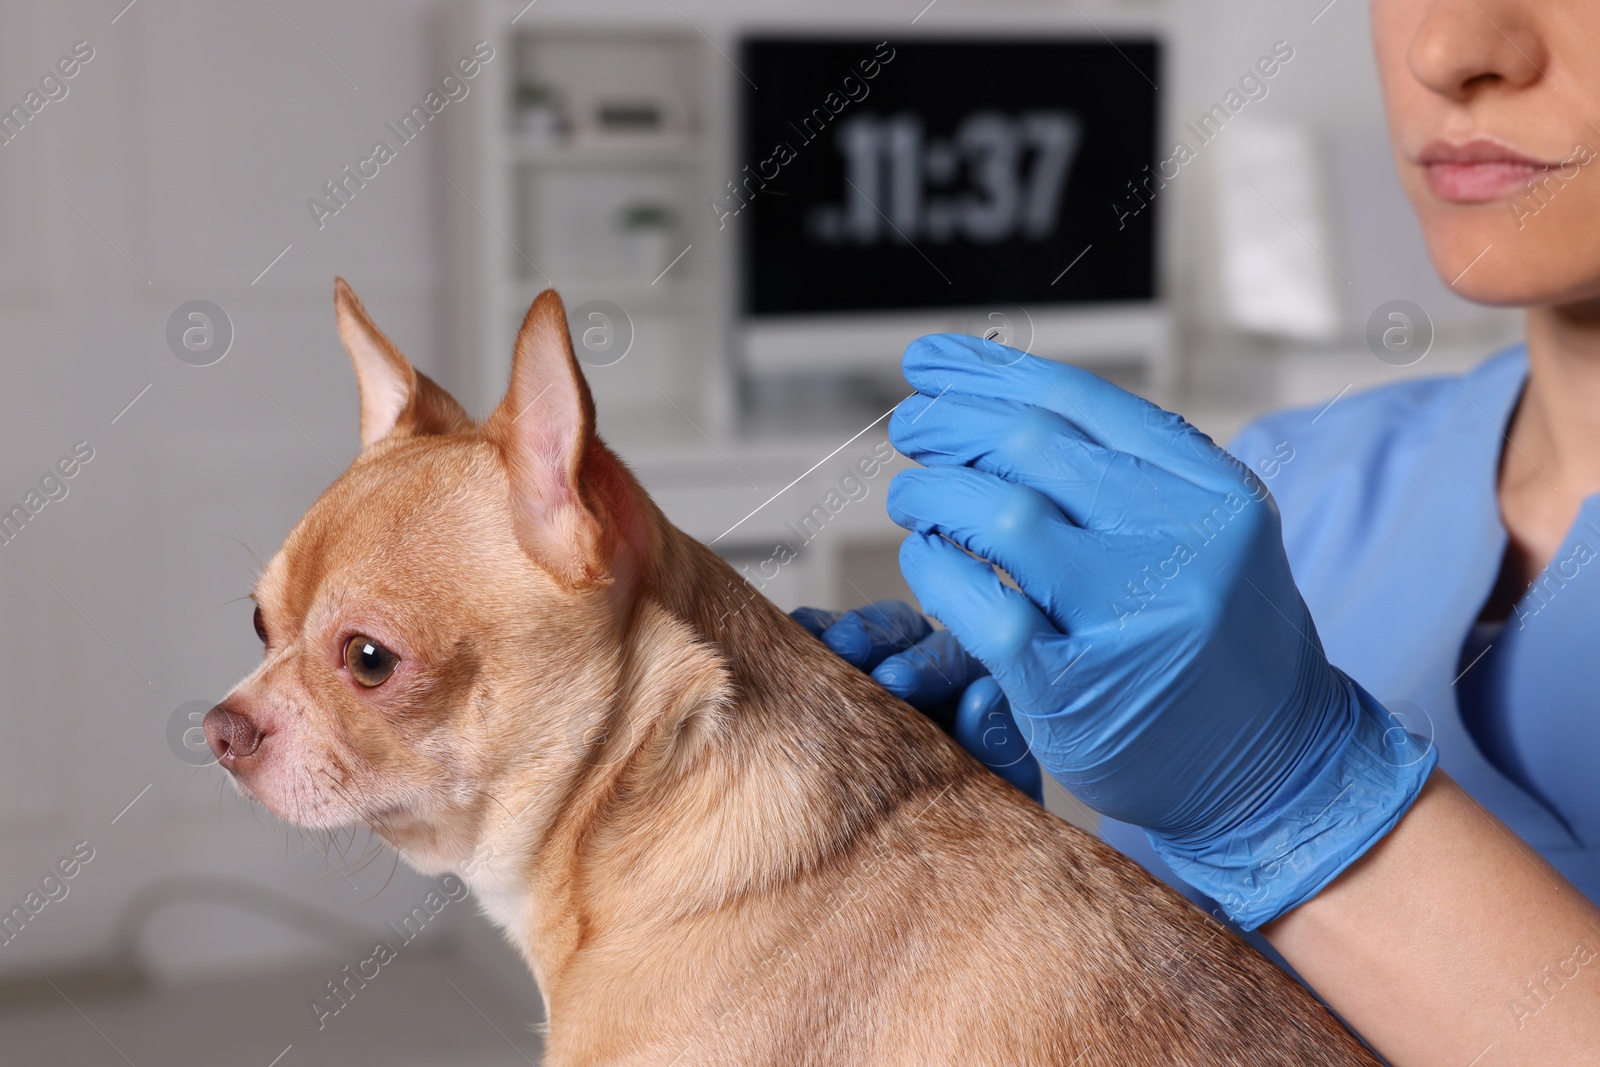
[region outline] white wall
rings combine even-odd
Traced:
[[[195,771],[170,754],[163,730],[172,711],[187,701],[218,698],[258,657],[245,601],[254,569],[357,447],[354,385],[331,326],[331,278],[342,272],[425,370],[441,368],[439,235],[433,230],[440,158],[425,136],[319,233],[304,201],[370,145],[383,121],[420,94],[463,45],[440,39],[436,3],[278,3],[316,48],[269,4],[223,5],[195,0],[143,0],[111,24],[120,5],[79,1],[0,8],[0,98],[12,103],[77,40],[89,40],[95,57],[0,155],[0,203],[8,288],[0,293],[0,498],[9,506],[75,441],[89,440],[96,456],[0,555],[0,900],[8,909],[79,839],[97,849],[65,900],[49,906],[0,953],[0,971],[104,953],[119,905],[142,884],[186,871],[235,874],[377,926],[412,903],[419,882],[406,872],[373,900],[390,868],[387,857],[348,882],[292,834],[242,806],[216,770]],[[150,947],[168,960],[227,964],[308,948],[281,928],[206,908],[174,907],[148,930]],[[222,362],[200,369],[177,360],[163,337],[169,312],[189,298],[212,299],[230,314],[236,339]],[[286,245],[291,249],[255,286],[250,283]],[[114,826],[111,819],[148,785],[150,789]]]

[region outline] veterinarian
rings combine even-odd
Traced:
[[[1038,789],[1032,760],[1105,818],[1104,836],[1166,879],[1182,881],[1248,931],[1258,928],[1309,984],[1394,1063],[1595,1063],[1600,1027],[1600,653],[1600,169],[1586,167],[1600,149],[1600,5],[1522,0],[1374,0],[1374,33],[1397,162],[1439,274],[1472,301],[1527,307],[1526,340],[1460,377],[1410,381],[1253,422],[1224,454],[1184,422],[1081,371],[963,336],[926,337],[907,350],[904,373],[917,391],[889,424],[896,447],[925,466],[896,478],[888,509],[909,530],[901,567],[925,608],[950,629],[934,633],[905,605],[877,605],[840,618],[803,614],[830,645],[924,708],[960,698],[952,730],[968,748],[1026,790]],[[1004,567],[1020,593],[956,545]]]

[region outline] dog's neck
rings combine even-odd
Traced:
[[[724,817],[760,821],[770,846],[765,857],[722,861],[721,875],[729,893],[742,892],[750,881],[808,869],[850,845],[857,834],[889,808],[922,791],[943,787],[955,763],[935,757],[932,766],[906,764],[928,750],[927,737],[942,737],[934,727],[829,650],[788,617],[710,549],[670,527],[654,586],[661,603],[722,660],[733,706],[709,734],[683,784],[705,790],[704,803],[721,805]],[[708,856],[719,854],[715,837],[708,841]]]
[[[577,767],[547,827],[535,833],[505,825],[492,852],[503,857],[465,872],[487,908],[523,951],[547,996],[579,952],[625,929],[662,928],[754,893],[771,892],[839,859],[891,809],[920,795],[933,796],[966,769],[952,751],[928,740],[938,731],[835,656],[770,603],[711,551],[665,523],[632,611],[618,670],[618,748]]]

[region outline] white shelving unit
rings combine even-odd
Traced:
[[[457,130],[449,176],[455,202],[450,220],[458,365],[478,411],[487,411],[503,392],[515,330],[532,299],[547,286],[559,289],[570,314],[593,300],[622,307],[633,328],[632,350],[619,362],[579,352],[597,404],[601,432],[632,466],[665,512],[692,536],[711,543],[736,564],[757,568],[779,541],[797,542],[793,528],[883,436],[869,434],[818,466],[845,438],[830,431],[749,437],[737,433],[731,374],[725,372],[732,307],[732,231],[719,232],[705,202],[733,170],[729,158],[733,68],[670,5],[620,24],[587,19],[572,7],[523,9],[524,0],[478,0],[466,8],[465,40],[487,40],[496,50],[476,85],[486,99]],[[785,607],[904,594],[893,556],[901,532],[883,516],[882,495],[892,471],[871,478],[867,497],[828,517],[828,530],[764,584],[764,592]],[[631,203],[665,205],[676,222],[656,270],[632,262],[617,219]],[[516,106],[518,87],[533,83],[559,104],[565,132],[555,136],[526,133]],[[608,101],[656,110],[663,120],[655,131],[607,131],[597,113]],[[786,485],[782,496],[750,514]]]
[[[707,74],[712,48],[668,7],[660,21],[629,19],[625,26],[547,13],[505,0],[478,0],[465,9],[471,40],[487,40],[496,50],[481,79],[486,99],[459,131],[449,177],[458,194],[450,227],[461,272],[453,314],[460,366],[480,411],[492,404],[504,388],[515,330],[532,299],[544,288],[556,287],[567,305],[599,410],[603,433],[660,415],[664,397],[697,426],[725,425],[727,405],[705,402],[725,376],[715,373],[726,346],[715,292],[723,251],[703,233],[711,215],[700,205],[720,143],[722,95]],[[614,340],[605,351],[583,351],[580,338],[592,323]],[[574,314],[601,300],[622,311],[599,308],[600,320]]]

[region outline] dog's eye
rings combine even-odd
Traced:
[[[254,610],[253,619],[253,625],[256,634],[263,644],[268,643],[268,635],[264,624],[262,610],[258,605]]]
[[[345,648],[345,664],[358,684],[368,688],[379,686],[391,676],[399,661],[398,655],[376,641],[363,635],[356,635],[349,640]]]

